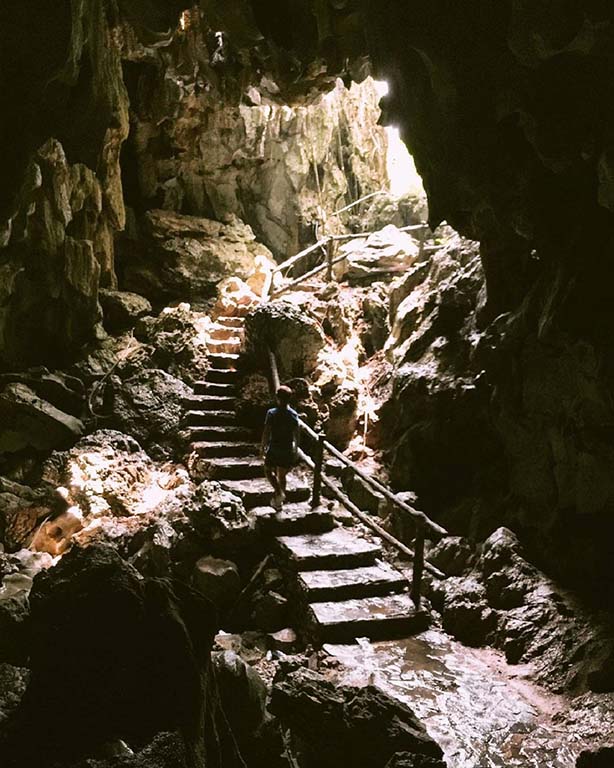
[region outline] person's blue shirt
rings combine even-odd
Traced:
[[[269,410],[266,415],[265,424],[270,430],[270,435],[268,447],[280,451],[292,451],[294,442],[298,427],[298,414],[291,408],[274,407]]]

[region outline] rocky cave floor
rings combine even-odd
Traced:
[[[270,544],[240,499],[207,476],[206,462],[189,451],[190,438],[182,419],[194,384],[208,373],[207,343],[213,316],[246,313],[237,414],[239,421],[256,434],[270,400],[264,343],[276,348],[283,380],[293,388],[299,413],[368,471],[386,480],[395,472],[385,440],[386,408],[395,396],[394,366],[412,361],[414,379],[429,371],[437,378],[446,297],[476,295],[476,246],[448,234],[445,247],[422,253],[414,240],[392,227],[349,249],[337,276],[343,283],[313,282],[262,306],[256,297],[264,276],[256,271],[251,281],[226,280],[217,301],[199,307],[179,303],[155,313],[145,297],[111,290],[102,294],[103,320],[97,340],[66,370],[35,369],[0,376],[0,413],[8,426],[3,436],[0,487],[0,681],[0,727],[8,765],[85,766],[92,768],[198,765],[204,754],[208,765],[328,765],[351,754],[354,765],[471,768],[496,765],[558,768],[614,765],[614,661],[611,624],[529,563],[515,534],[501,527],[480,543],[456,535],[428,545],[427,558],[447,575],[445,580],[427,579],[426,595],[433,617],[431,629],[411,639],[314,648],[297,622],[282,567],[269,558]],[[333,461],[330,467],[352,500],[405,541],[413,533],[380,496],[343,474]],[[334,504],[336,523],[372,535]],[[44,762],[28,735],[35,729],[50,752]],[[410,574],[412,569],[388,551],[386,557]]]

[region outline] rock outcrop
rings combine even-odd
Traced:
[[[30,597],[31,613],[28,643],[31,674],[22,700],[3,728],[3,758],[8,766],[36,766],[48,764],[50,749],[57,761],[86,757],[105,743],[120,739],[141,740],[164,730],[181,730],[191,766],[204,754],[203,734],[205,683],[216,622],[213,607],[188,588],[162,580],[144,580],[109,547],[96,547],[72,551],[55,567],[37,577]],[[66,735],[65,723],[75,726],[69,739]],[[58,674],[58,653],[62,654],[61,674]],[[118,653],[124,662],[117,665]]]

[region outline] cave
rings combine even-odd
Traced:
[[[614,351],[614,169],[614,8],[603,0],[430,1],[370,0],[194,0],[61,0],[49,9],[27,0],[7,0],[0,10],[0,161],[0,764],[9,768],[324,768],[345,762],[355,768],[479,768],[486,765],[550,768],[614,767]]]

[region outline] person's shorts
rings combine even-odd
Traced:
[[[265,456],[264,462],[267,467],[279,467],[289,469],[293,467],[297,461],[293,451],[276,448],[275,446],[272,446],[267,449]]]

